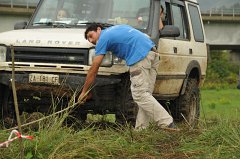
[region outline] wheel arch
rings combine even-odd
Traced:
[[[185,92],[187,84],[189,78],[193,78],[197,79],[199,85],[201,78],[201,68],[199,62],[195,60],[194,60],[190,62],[186,70],[186,78],[184,79],[180,94],[181,95],[183,95]]]

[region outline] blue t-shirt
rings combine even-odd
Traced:
[[[110,51],[118,57],[124,59],[126,62],[128,66],[132,65],[143,59],[147,56],[148,53],[155,44],[143,33],[138,30],[137,30],[130,26],[126,25],[116,25],[102,30],[100,36],[96,45],[96,55],[105,54],[109,51]]]

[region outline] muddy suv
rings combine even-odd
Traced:
[[[161,58],[156,82],[154,92],[154,97],[170,111],[176,121],[182,121],[186,120],[191,124],[195,124],[199,116],[200,98],[199,93],[199,89],[204,80],[207,66],[207,49],[203,26],[198,4],[196,0],[97,0],[40,0],[40,1],[32,17],[28,22],[21,22],[16,24],[13,31],[5,32],[0,34],[0,98],[1,118],[15,118],[13,106],[13,101],[11,87],[11,83],[12,59],[10,45],[13,46],[14,52],[17,95],[20,112],[48,112],[54,98],[56,103],[61,109],[74,93],[80,90],[85,80],[86,75],[91,65],[95,52],[94,46],[84,39],[84,32],[88,24],[95,22],[101,23],[105,27],[121,24],[128,24],[141,31],[155,42]],[[86,119],[88,113],[99,114],[115,114],[117,122],[123,123],[126,121],[135,121],[137,109],[131,95],[128,68],[123,60],[114,56],[110,51],[105,57],[99,70],[95,85],[91,91],[93,96],[82,106],[76,110],[77,117],[82,120]],[[162,18],[164,28],[159,31],[160,11],[162,5],[164,14]]]

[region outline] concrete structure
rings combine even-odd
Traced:
[[[221,13],[215,14],[205,14],[202,13],[202,17],[204,22],[204,26],[207,40],[207,42],[210,46],[210,49],[230,50],[235,49],[240,49],[240,12],[237,14],[226,14],[219,12]]]
[[[39,0],[14,0],[16,1],[10,0],[0,0],[0,32],[12,30],[14,29],[14,24],[21,21],[28,21],[32,14]]]
[[[202,18],[204,22],[204,26],[207,40],[208,45],[209,43],[210,50],[232,50],[228,53],[230,53],[230,61],[234,63],[239,64],[240,62],[240,9],[238,10],[234,9],[230,10],[225,10],[221,9],[219,10],[213,9],[215,10],[209,10],[208,12],[202,13]]]
[[[3,7],[0,7],[0,23],[1,21],[0,28],[0,32],[2,32],[12,30],[14,29],[14,24],[20,21],[28,21],[29,17],[30,18],[32,11],[25,12],[20,14],[17,12],[15,12],[17,10],[13,9],[11,9],[7,8],[10,10],[14,10],[14,12],[13,11],[9,13],[3,11]],[[4,9],[6,9],[5,7]]]

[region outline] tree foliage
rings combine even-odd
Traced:
[[[238,75],[238,73],[240,66],[239,64],[235,64],[230,61],[230,55],[229,51],[211,51],[210,56],[209,63],[208,61],[207,76],[204,86],[208,88],[216,88],[227,87],[231,85],[237,85]]]

